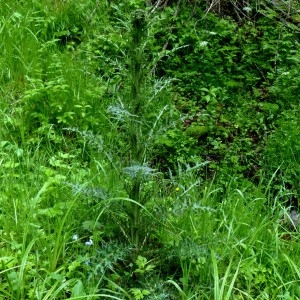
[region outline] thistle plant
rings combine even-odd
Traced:
[[[128,191],[130,198],[140,204],[143,204],[141,193],[143,186],[144,169],[139,167],[144,165],[145,161],[145,155],[143,138],[142,133],[142,123],[139,121],[142,120],[145,107],[145,99],[143,94],[146,82],[146,75],[144,67],[144,51],[142,45],[146,37],[147,25],[146,14],[142,11],[137,11],[133,16],[131,33],[130,66],[130,70],[131,76],[130,81],[130,90],[128,102],[128,107],[131,114],[137,116],[137,118],[130,118],[128,126],[128,134],[130,146],[130,155],[128,163],[132,170],[132,165],[136,165],[135,171],[131,177],[131,184]],[[129,208],[129,215],[131,219],[130,230],[131,241],[138,247],[140,242],[139,231],[140,213],[141,207],[134,202],[130,202]]]
[[[135,10],[131,15],[131,19],[126,25],[129,34],[128,51],[125,61],[129,64],[125,73],[126,78],[124,92],[121,91],[118,96],[120,105],[116,106],[109,106],[108,110],[121,125],[125,139],[124,144],[127,144],[128,151],[121,153],[121,157],[115,158],[122,162],[121,165],[122,172],[121,176],[127,193],[131,201],[126,201],[126,213],[129,219],[129,230],[128,234],[130,242],[134,244],[137,250],[141,245],[142,226],[141,221],[141,212],[150,197],[145,195],[144,190],[145,183],[152,179],[157,175],[154,169],[150,168],[147,163],[150,149],[150,143],[156,129],[166,107],[162,107],[154,119],[149,111],[153,112],[153,107],[159,108],[158,101],[161,98],[157,95],[162,89],[160,84],[157,92],[157,84],[151,87],[151,69],[152,65],[147,54],[147,45],[151,39],[150,32],[150,16],[145,10]],[[121,138],[121,133],[116,137]]]

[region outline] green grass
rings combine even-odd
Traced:
[[[291,231],[280,219],[282,212],[281,204],[265,197],[263,192],[252,184],[246,182],[241,190],[234,188],[241,182],[234,183],[225,191],[218,187],[218,182],[205,186],[205,182],[199,182],[194,171],[182,171],[182,177],[174,177],[171,183],[166,181],[167,191],[162,191],[165,185],[155,185],[155,193],[143,209],[141,226],[145,226],[146,241],[140,251],[143,256],[154,261],[155,268],[135,278],[133,253],[128,244],[126,222],[130,221],[122,209],[126,208],[127,200],[134,204],[132,200],[121,197],[117,199],[109,198],[102,200],[92,195],[85,196],[83,192],[92,182],[87,180],[90,173],[88,166],[83,167],[78,164],[56,167],[50,167],[46,148],[33,151],[24,147],[22,157],[6,168],[2,162],[1,183],[1,264],[2,283],[0,293],[8,299],[63,299],[72,295],[89,299],[96,299],[106,291],[119,293],[119,299],[135,298],[129,291],[133,288],[145,289],[152,295],[168,295],[172,298],[193,299],[252,299],[271,299],[280,295],[290,295],[290,299],[299,297],[299,274],[298,270],[299,234]],[[74,193],[65,182],[83,182]],[[115,192],[122,189],[122,183],[113,177]],[[269,212],[267,204],[270,200],[273,205],[273,213]],[[109,182],[102,181],[103,188],[109,188]],[[102,176],[107,176],[111,170],[107,169]],[[72,240],[74,234],[78,234],[78,240]],[[85,245],[91,238],[93,245]],[[14,151],[8,156],[12,160]],[[119,245],[113,246],[118,241]]]
[[[300,299],[299,232],[291,226],[286,201],[293,192],[278,180],[279,161],[274,161],[269,172],[262,172],[256,183],[247,178],[233,174],[226,169],[214,177],[204,176],[208,162],[199,160],[190,164],[178,163],[166,172],[160,160],[156,165],[155,144],[178,123],[178,111],[172,102],[174,94],[169,79],[154,78],[153,67],[161,53],[155,44],[153,34],[162,20],[129,13],[138,4],[110,6],[104,1],[14,1],[4,5],[0,15],[0,67],[0,299],[9,299],[252,299]],[[173,136],[180,153],[185,152],[191,140],[184,138],[184,133]],[[297,147],[288,139],[288,151],[282,154],[285,160],[293,153],[292,163],[297,163]],[[273,134],[267,151],[273,155],[279,151],[278,136]],[[281,131],[285,133],[290,130],[283,117]],[[291,171],[283,179],[283,183],[291,183]],[[295,128],[292,136],[298,136]]]

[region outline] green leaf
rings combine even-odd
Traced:
[[[73,286],[72,291],[72,295],[70,296],[74,297],[85,296],[86,294],[86,292],[85,292],[83,284],[81,280],[77,280],[76,284]]]

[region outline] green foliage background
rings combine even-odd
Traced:
[[[300,4],[296,1],[270,1],[262,0],[240,1],[157,1],[32,0],[11,2],[1,5],[0,20],[0,246],[0,296],[6,299],[299,299],[299,218],[294,222],[291,216],[291,210],[299,210],[300,177],[299,46]]]

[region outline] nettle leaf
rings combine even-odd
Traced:
[[[63,215],[67,206],[68,205],[64,202],[58,202],[52,207],[51,207],[44,209],[38,209],[38,214],[40,215],[44,215],[50,218],[57,217],[55,216]]]
[[[101,227],[101,223],[93,221],[84,221],[82,224],[82,228],[85,230],[91,231],[96,228],[100,228]]]

